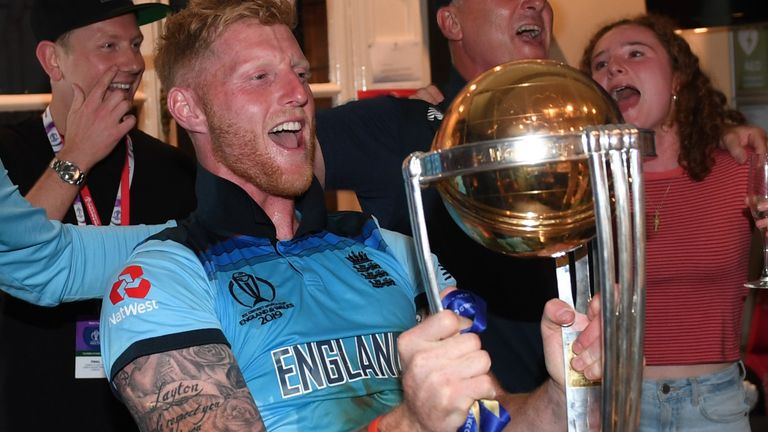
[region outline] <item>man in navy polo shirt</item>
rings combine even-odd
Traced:
[[[429,151],[433,138],[440,126],[443,112],[466,82],[496,65],[517,59],[544,58],[548,57],[552,28],[553,11],[547,0],[440,0],[434,2],[437,22],[449,45],[452,61],[448,82],[440,88],[446,99],[437,106],[418,100],[384,97],[349,103],[333,109],[318,112],[318,135],[325,164],[325,185],[330,190],[350,189],[355,191],[363,210],[376,216],[383,227],[410,235],[410,224],[401,167],[406,156],[415,151]],[[493,357],[493,370],[506,390],[513,391],[531,391],[547,378],[539,324],[545,301],[556,296],[555,264],[552,259],[523,259],[506,256],[489,250],[470,239],[451,219],[433,187],[422,192],[432,250],[464,289],[478,293],[489,305],[489,326],[481,335],[483,346]]]

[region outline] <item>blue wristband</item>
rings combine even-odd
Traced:
[[[472,324],[469,328],[462,330],[462,333],[470,332],[477,333],[484,331],[487,326],[487,307],[485,301],[480,297],[468,291],[460,290],[456,290],[449,293],[443,298],[441,302],[444,308],[452,310],[458,315],[472,320]]]

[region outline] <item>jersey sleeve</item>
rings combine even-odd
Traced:
[[[101,323],[101,350],[107,377],[111,380],[114,375],[135,359],[148,355],[205,344],[229,344],[224,336],[215,308],[214,294],[202,265],[191,250],[173,241],[152,239],[139,246],[120,272],[114,277],[102,302]]]
[[[421,271],[417,259],[415,243],[411,237],[389,230],[381,229],[382,237],[390,249],[393,255],[407,272],[416,288],[416,293],[419,294],[425,291],[425,288]],[[456,282],[447,270],[445,270],[439,262],[437,256],[431,255],[433,265],[437,273],[437,279],[440,291],[450,287],[456,286]]]
[[[44,210],[32,207],[21,195],[16,187],[11,182],[0,160],[0,289],[13,296],[38,305],[51,306],[64,302],[101,297],[105,286],[112,275],[127,258],[135,246],[149,236],[169,226],[174,226],[176,222],[170,222],[165,225],[124,227],[77,227],[48,220]]]

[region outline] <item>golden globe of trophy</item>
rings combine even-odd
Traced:
[[[441,310],[435,270],[432,264],[420,189],[435,186],[454,221],[474,240],[499,253],[524,257],[555,257],[559,297],[584,313],[593,289],[601,292],[603,304],[604,357],[603,382],[594,383],[569,368],[570,345],[580,331],[563,328],[568,426],[569,431],[632,431],[638,427],[642,364],[642,338],[644,307],[644,210],[641,171],[642,155],[653,155],[653,133],[622,124],[623,119],[611,97],[590,78],[575,69],[555,61],[527,60],[498,65],[466,85],[448,109],[430,152],[410,154],[403,167],[412,226],[432,313]],[[532,286],[514,286],[512,273],[509,281],[498,281],[498,289],[539,289]]]

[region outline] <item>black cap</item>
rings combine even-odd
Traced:
[[[32,10],[31,21],[33,32],[38,42],[44,40],[55,41],[62,35],[72,30],[129,13],[134,13],[139,26],[162,19],[171,11],[170,7],[161,3],[145,3],[136,5],[130,0],[36,0]]]

